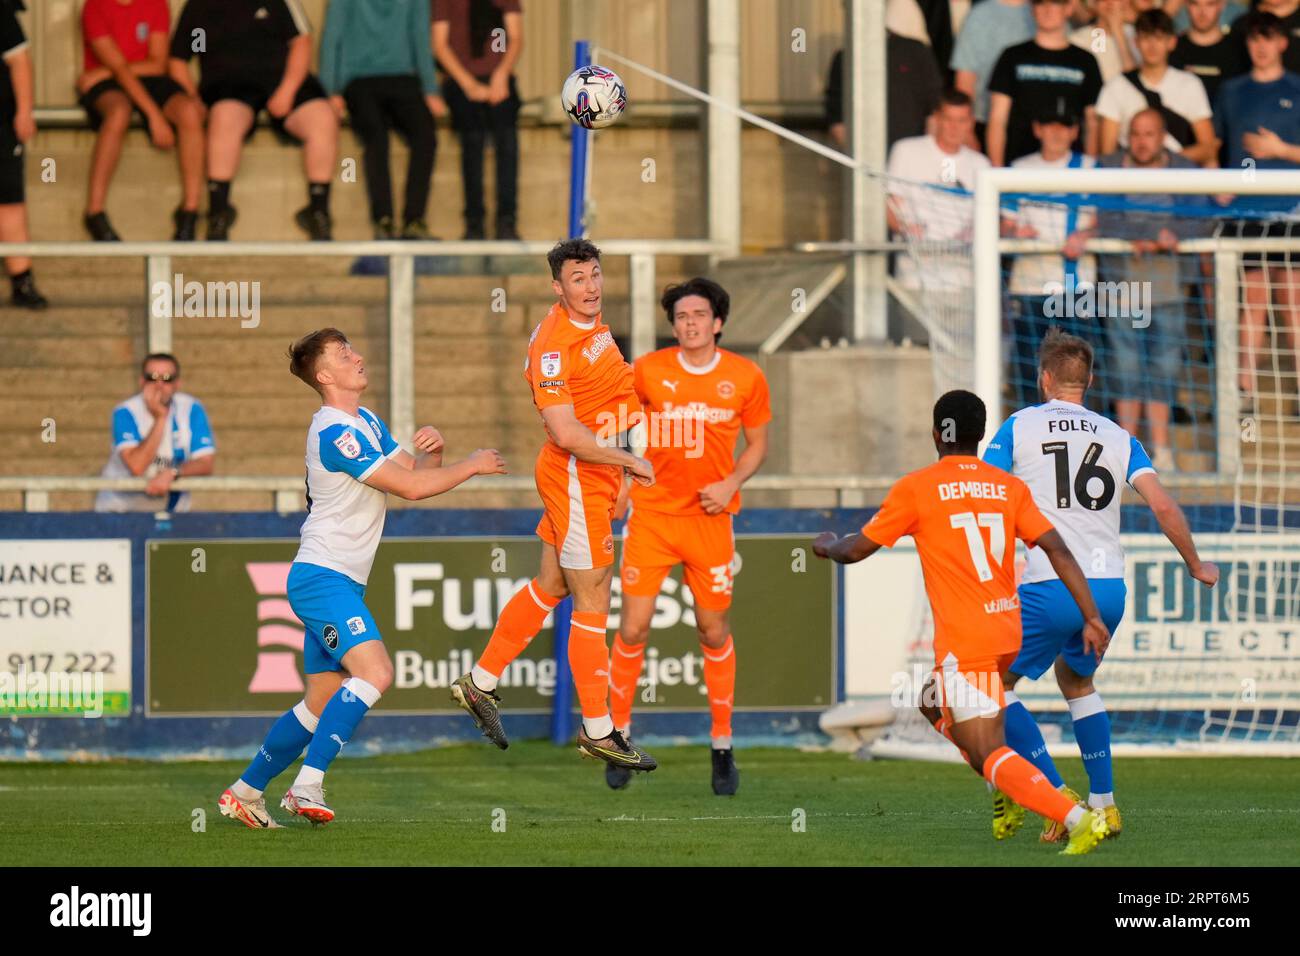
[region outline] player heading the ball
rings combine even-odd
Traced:
[[[656,473],[649,461],[620,448],[620,436],[600,436],[605,422],[639,420],[642,411],[633,386],[633,368],[625,361],[602,317],[602,278],[599,249],[587,239],[571,239],[558,243],[547,256],[557,301],[530,337],[524,371],[547,437],[536,459],[535,480],[545,510],[536,531],[542,542],[539,573],[503,607],[487,647],[472,670],[452,683],[452,698],[469,713],[486,736],[503,750],[509,745],[500,720],[496,687],[507,666],[523,651],[563,596],[573,595],[573,615],[567,655],[584,717],[577,744],[581,754],[636,771],[654,771],[657,762],[648,754],[633,749],[615,727],[608,707],[610,662],[606,634],[614,556],[612,520],[624,473],[643,485],[653,485]]]
[[[933,613],[935,666],[931,681],[941,695],[942,718],[938,727],[988,783],[1020,805],[1062,823],[1070,833],[1065,855],[1089,853],[1107,834],[1103,811],[1082,807],[1052,786],[1036,768],[1007,745],[1004,737],[1005,675],[1021,646],[1021,618],[1015,587],[1015,538],[1042,550],[1082,612],[1084,646],[1100,655],[1110,638],[1082,572],[1062,538],[1038,508],[1024,482],[980,460],[975,453],[985,432],[986,414],[983,402],[971,392],[959,390],[945,393],[933,407],[933,439],[940,461],[901,478],[890,490],[880,508],[859,533],[840,538],[826,531],[812,544],[816,556],[853,564],[910,534],[916,544]]]
[[[255,829],[277,826],[265,807],[263,793],[270,781],[308,749],[301,770],[280,806],[317,824],[329,823],[335,815],[324,799],[323,776],[364,717],[392,683],[393,667],[374,619],[364,602],[366,585],[384,525],[387,493],[417,501],[449,491],[477,474],[505,474],[505,461],[495,449],[479,449],[462,461],[443,465],[443,437],[431,425],[418,429],[413,439],[417,457],[401,449],[380,417],[359,403],[368,383],[365,361],[339,329],[327,328],[309,333],[289,348],[290,371],[319,393],[323,403],[312,419],[306,442],[307,517],[302,527],[300,548],[288,574],[287,595],[294,613],[304,625],[304,669],[307,680],[307,696],[278,719],[245,772],[220,798],[219,811]]]

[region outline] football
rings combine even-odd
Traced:
[[[573,123],[588,129],[604,128],[614,123],[627,109],[627,93],[623,81],[613,70],[596,65],[590,65],[579,69],[570,74],[563,86],[561,96],[565,111]]]

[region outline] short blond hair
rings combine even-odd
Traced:
[[[1040,346],[1039,365],[1042,370],[1048,371],[1059,384],[1087,388],[1091,380],[1094,357],[1093,347],[1084,339],[1065,332],[1057,326],[1052,326],[1048,330]]]

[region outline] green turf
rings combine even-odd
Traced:
[[[330,774],[327,793],[339,819],[323,829],[292,822],[282,830],[253,832],[218,815],[215,801],[243,764],[211,763],[0,764],[0,844],[21,853],[25,865],[579,864],[852,865],[859,864],[1006,865],[1292,865],[1300,829],[1300,759],[1128,759],[1116,765],[1126,833],[1083,859],[1064,859],[1036,840],[1037,817],[1013,840],[996,844],[990,836],[989,801],[983,784],[965,767],[904,762],[858,762],[841,755],[774,749],[738,750],[743,785],[735,799],[711,795],[708,751],[700,747],[658,748],[661,769],[617,793],[605,788],[602,769],[570,749],[520,742],[504,753],[481,744],[391,757],[342,759]],[[1078,760],[1063,760],[1060,769],[1076,786],[1085,780]],[[192,830],[194,808],[206,810],[206,831]],[[504,810],[505,833],[493,830],[495,809]],[[793,828],[796,809],[807,815],[804,833]],[[288,773],[271,786],[274,794],[291,781]]]

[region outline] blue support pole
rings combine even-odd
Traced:
[[[572,705],[573,686],[567,651],[572,613],[572,597],[565,597],[553,611],[554,654],[556,665],[555,691],[551,719],[551,741],[557,746],[566,746],[573,736]],[[584,234],[584,215],[586,192],[586,168],[590,131],[576,124],[571,124],[571,161],[569,235],[572,239]],[[589,41],[580,40],[575,43],[574,70],[591,64]]]

